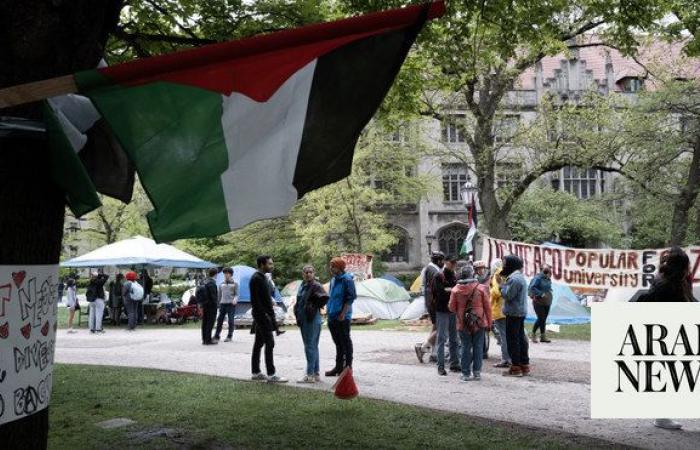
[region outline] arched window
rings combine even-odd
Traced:
[[[398,227],[392,227],[392,231],[398,239],[397,242],[382,255],[382,260],[386,262],[390,262],[394,263],[399,262],[409,262],[408,251],[408,236],[406,231]]]
[[[453,255],[457,256],[467,235],[468,229],[465,225],[454,224],[440,230],[437,236],[440,251],[442,251],[446,256]]]

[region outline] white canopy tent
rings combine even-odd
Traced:
[[[140,236],[137,236],[104,246],[86,254],[61,263],[61,267],[92,268],[108,266],[135,267],[166,267],[189,268],[208,268],[217,266],[212,263],[198,258],[167,244],[156,244],[153,240]]]

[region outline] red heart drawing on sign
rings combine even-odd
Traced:
[[[28,323],[21,328],[21,332],[23,336],[27,339],[29,339],[31,334],[31,325]]]
[[[26,276],[26,271],[21,271],[17,272],[13,272],[12,275],[13,280],[18,289],[23,282]]]
[[[10,323],[6,322],[4,324],[0,326],[0,338],[5,339],[9,336],[9,324]]]
[[[41,330],[41,334],[44,336],[47,336],[49,329],[49,323],[48,321],[42,326]]]

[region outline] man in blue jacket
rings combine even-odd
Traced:
[[[352,312],[352,304],[356,298],[356,291],[352,275],[345,272],[345,261],[336,257],[331,260],[330,267],[333,277],[330,283],[330,293],[327,305],[328,326],[336,348],[336,364],[332,370],[325,372],[325,376],[338,376],[344,368],[352,366],[353,348],[350,333],[350,327]]]

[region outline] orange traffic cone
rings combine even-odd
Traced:
[[[341,399],[351,399],[357,396],[359,392],[354,380],[351,367],[346,367],[340,374],[338,379],[333,387],[335,390],[335,396]]]

